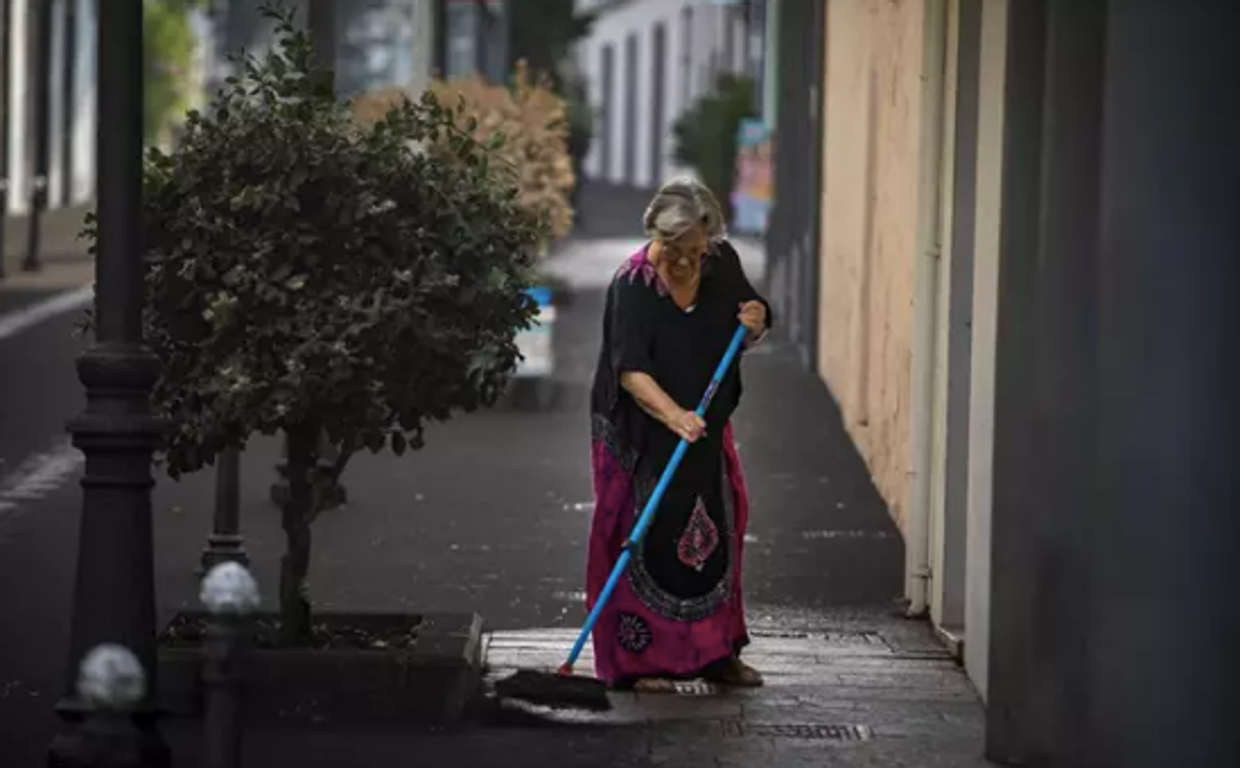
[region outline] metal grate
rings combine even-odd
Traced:
[[[860,741],[869,741],[874,737],[871,727],[861,725],[819,724],[752,724],[733,719],[721,721],[722,734],[724,738],[738,738],[749,737],[806,740],[843,741],[853,742]]]
[[[676,695],[688,697],[698,697],[713,696],[719,693],[719,689],[713,684],[709,682],[701,680],[694,680],[690,681],[679,681],[674,684]]]
[[[763,630],[750,631],[752,637],[778,639],[812,640],[833,645],[849,646],[860,645],[887,646],[887,642],[878,632],[865,630],[859,631],[802,632],[796,631]]]

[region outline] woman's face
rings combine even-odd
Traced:
[[[669,273],[678,278],[693,277],[700,270],[701,262],[709,247],[709,239],[704,226],[699,225],[674,239],[662,241],[662,255]]]

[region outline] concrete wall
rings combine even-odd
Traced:
[[[744,66],[741,15],[732,8],[687,0],[635,0],[601,10],[590,35],[577,46],[577,66],[587,82],[589,101],[599,118],[608,120],[609,130],[596,123],[595,137],[584,163],[588,178],[640,187],[655,186],[670,176],[685,171],[672,163],[672,124],[693,100],[711,89],[714,71],[740,71]],[[666,31],[666,45],[662,146],[657,148],[652,138],[653,90],[653,39],[655,27],[662,23]],[[612,85],[610,98],[604,93],[602,67],[605,47],[612,51]],[[627,45],[631,37],[636,37],[636,77],[628,78]],[[636,135],[632,139],[635,158],[626,159],[627,133],[634,126]],[[651,152],[660,154],[662,162],[652,163]],[[660,169],[657,179],[651,171],[652,166]],[[604,162],[603,153],[609,153],[609,162]]]
[[[916,266],[921,208],[922,139],[923,27],[926,0],[833,0],[827,5],[825,85],[819,349],[819,370],[840,405],[848,429],[865,460],[898,525],[905,527],[910,488],[910,387]]]

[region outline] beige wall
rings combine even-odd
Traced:
[[[925,0],[831,0],[827,12],[820,305],[820,372],[843,410],[846,425],[899,525],[904,526],[909,497],[910,449],[910,384],[921,171],[923,32]]]

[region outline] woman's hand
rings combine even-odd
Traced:
[[[667,425],[677,436],[691,444],[695,442],[705,434],[707,424],[695,411],[679,410],[666,421]]]
[[[738,320],[748,329],[751,340],[760,337],[766,330],[766,306],[760,301],[741,302]]]

